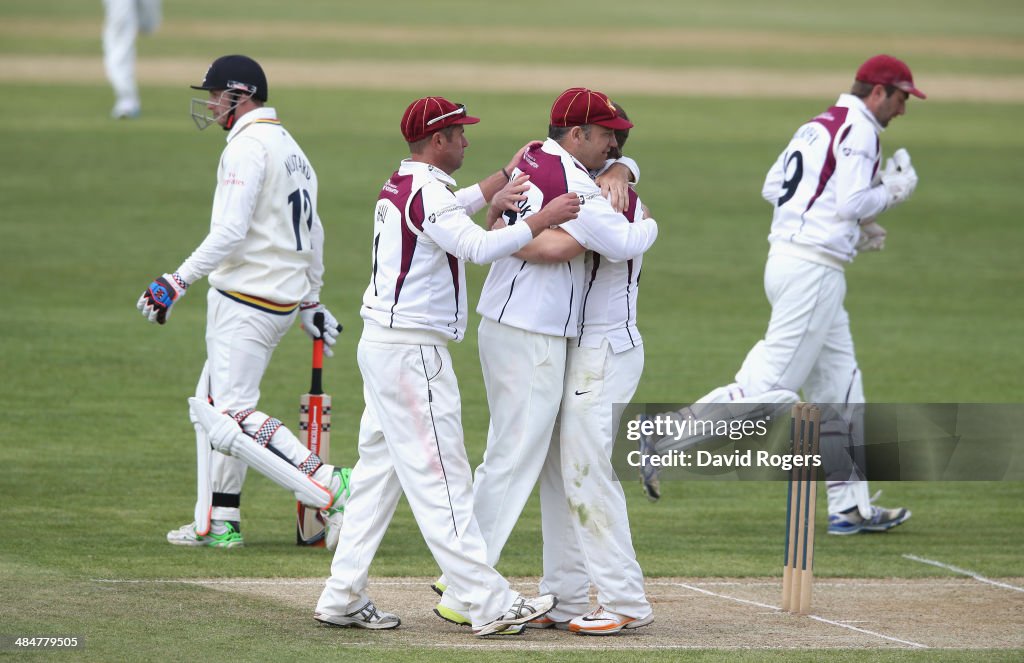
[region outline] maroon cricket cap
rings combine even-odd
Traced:
[[[619,116],[616,109],[605,94],[585,88],[570,88],[559,95],[552,106],[550,123],[554,126],[561,127],[567,127],[594,124],[617,130],[631,129],[634,125],[630,122]]]
[[[855,80],[874,85],[880,85],[893,86],[907,93],[923,99],[927,96],[914,86],[913,78],[910,68],[902,61],[889,55],[881,54],[873,57],[864,62],[856,73]]]
[[[464,105],[454,103],[442,97],[425,97],[412,102],[407,108],[402,118],[401,126],[402,134],[407,142],[412,143],[421,140],[436,131],[455,125],[475,124],[479,122],[479,118],[468,116]]]

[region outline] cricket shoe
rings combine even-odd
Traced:
[[[139,106],[133,102],[118,102],[111,111],[111,117],[114,119],[135,119],[139,117],[141,112]]]
[[[447,589],[447,585],[439,580],[431,584],[431,589],[441,597]]]
[[[339,616],[318,612],[314,612],[314,619],[326,625],[340,627],[354,627],[375,630],[393,629],[400,625],[400,618],[396,615],[378,610],[374,603],[368,600],[361,608],[346,615]]]
[[[337,484],[333,494],[332,506],[327,509],[321,510],[320,514],[324,524],[324,540],[326,549],[332,551],[336,549],[340,537],[340,533],[344,515],[345,506],[350,496],[350,483],[351,469],[335,467],[332,476],[332,486],[337,479]]]
[[[523,624],[546,614],[557,605],[558,599],[552,594],[546,594],[538,597],[527,599],[521,595],[517,596],[511,607],[499,618],[473,631],[475,635],[481,637],[497,634],[511,626]]]
[[[529,621],[525,625],[526,628],[537,629],[546,629],[551,628],[562,631],[568,631],[570,622],[568,621],[559,621],[552,619],[550,616],[546,615]]]
[[[638,443],[641,461],[639,471],[642,487],[645,494],[652,503],[660,500],[660,483],[658,475],[658,468],[647,460],[649,456],[656,455],[655,441],[653,436],[641,433]],[[642,414],[637,417],[637,421],[641,424],[651,419],[647,415]]]
[[[443,620],[459,626],[472,626],[471,620],[461,613],[453,609],[447,607],[439,603],[432,611]],[[495,635],[517,635],[522,633],[524,629],[523,624],[515,624],[495,633]]]
[[[910,518],[911,512],[905,508],[889,509],[872,505],[872,516],[866,519],[861,516],[857,507],[829,516],[828,534],[835,535],[849,535],[864,532],[883,532],[893,528],[903,523]]]
[[[600,606],[590,613],[572,619],[569,623],[569,631],[584,635],[609,635],[617,633],[624,629],[634,629],[651,624],[654,620],[653,612],[642,618],[633,618],[609,611]]]
[[[167,542],[176,545],[198,547],[202,546],[220,548],[229,548],[240,547],[244,545],[244,540],[240,532],[240,527],[238,522],[213,520],[209,532],[205,535],[197,535],[194,523],[190,523],[167,533]]]

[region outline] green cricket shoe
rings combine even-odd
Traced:
[[[220,521],[214,520],[211,524],[209,532],[205,535],[197,535],[194,522],[190,523],[167,533],[167,541],[174,545],[193,547],[202,547],[229,548],[240,547],[244,546],[244,539],[240,532],[240,527],[238,523],[230,521]]]

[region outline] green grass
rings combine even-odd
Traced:
[[[185,404],[202,365],[205,282],[194,287],[164,328],[144,323],[133,304],[150,278],[177,265],[206,233],[221,132],[196,132],[185,112],[189,90],[167,87],[143,88],[145,115],[134,123],[107,120],[110,90],[5,84],[0,103],[0,188],[1,380],[0,385],[0,525],[0,631],[83,633],[90,641],[80,660],[144,660],[195,656],[202,642],[240,661],[338,657],[331,633],[308,628],[308,614],[255,599],[170,584],[153,594],[94,583],[95,578],[327,577],[327,556],[292,546],[292,498],[253,471],[244,489],[246,549],[228,554],[171,548],[162,537],[190,517],[194,486],[193,442]],[[922,180],[912,202],[886,215],[887,251],[862,257],[848,270],[848,305],[869,400],[892,402],[1022,402],[1024,361],[1019,183],[1024,161],[1019,104],[953,103],[933,98],[912,106],[882,137],[887,151],[908,146]],[[637,123],[628,150],[644,168],[639,191],[663,229],[645,264],[640,314],[648,364],[636,401],[688,401],[731,379],[748,348],[763,332],[769,311],[760,285],[770,213],[758,194],[765,171],[798,122],[832,101],[788,101],[782,89],[777,100],[635,97],[620,99]],[[376,192],[405,151],[396,127],[409,93],[281,89],[273,102],[316,166],[321,184],[320,212],[328,229],[325,301],[347,327],[325,376],[335,402],[333,460],[351,464],[362,397],[354,351],[360,325],[357,310],[369,269],[369,219]],[[1019,43],[1024,30],[1016,2],[934,3],[865,4],[863,12],[825,13],[810,3],[607,3],[578,10],[559,3],[520,3],[509,29],[523,32],[524,48],[489,49],[472,40],[463,56],[454,37],[434,49],[407,49],[390,55],[507,62],[530,50],[527,26],[541,16],[549,27],[763,29],[842,36],[848,31],[935,38],[985,37]],[[888,484],[883,503],[910,505],[914,520],[890,536],[819,539],[817,572],[826,577],[930,577],[946,572],[903,560],[904,552],[935,558],[991,576],[1024,576],[1022,483]],[[779,483],[674,482],[658,505],[645,502],[634,483],[627,490],[637,555],[648,576],[775,576],[781,551],[785,488]],[[530,94],[525,76],[508,94],[470,94],[462,98],[484,121],[469,132],[471,146],[459,182],[472,183],[502,165],[517,146],[544,132],[551,94]],[[299,15],[290,4],[260,0],[246,5],[245,20],[318,20],[387,25],[396,17],[425,31],[502,24],[489,3],[401,3],[393,12],[367,3],[305,2]],[[296,330],[283,341],[264,379],[262,407],[291,424],[307,381],[308,341]],[[811,61],[796,54],[661,51],[639,43],[637,61],[657,66],[722,64],[788,69],[845,67],[839,57]],[[371,570],[376,575],[430,575],[437,571],[403,502]],[[487,415],[473,333],[452,350],[462,388],[467,446],[474,465],[482,458]],[[631,654],[558,653],[558,660],[820,660],[823,652],[646,652]],[[512,536],[499,569],[510,575],[535,575],[540,571],[539,504],[533,499]],[[48,17],[57,22],[98,17],[99,3],[8,0],[0,18]],[[920,58],[927,70],[960,72],[1019,72],[1020,60],[937,52]],[[0,52],[98,54],[98,34],[62,42],[38,37],[4,40]],[[143,56],[189,56],[235,49],[222,39],[156,38],[142,42]],[[829,651],[829,660],[974,660],[978,652]],[[264,53],[291,58],[346,57],[350,46],[268,40]],[[164,4],[168,19],[225,19],[238,9],[187,0]],[[546,43],[523,57],[550,64],[569,49]],[[437,651],[393,651],[371,650],[396,661],[436,657]],[[470,299],[474,302],[486,270],[470,267]],[[985,652],[987,660],[1019,659],[1018,652]],[[514,650],[487,656],[496,662],[518,656]],[[477,660],[453,649],[446,660]],[[380,46],[362,51],[367,59],[386,53]]]

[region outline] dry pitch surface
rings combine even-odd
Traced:
[[[646,587],[657,618],[651,626],[606,637],[581,636],[552,630],[529,630],[519,637],[474,638],[467,627],[459,627],[440,620],[431,612],[437,598],[429,586],[433,578],[414,578],[372,578],[369,592],[380,608],[400,615],[403,625],[394,631],[373,632],[351,629],[332,629],[338,645],[354,647],[436,647],[440,649],[500,648],[508,645],[533,650],[588,649],[797,649],[1024,649],[1024,577],[991,581],[985,578],[915,579],[826,579],[815,583],[811,615],[797,616],[780,611],[781,580],[769,579],[719,579],[665,578],[648,579]],[[233,579],[133,581],[97,580],[101,584],[117,584],[127,591],[145,591],[158,602],[161,585],[178,582],[267,601],[310,615],[309,627],[326,629],[312,620],[312,613],[325,579],[303,579]],[[537,578],[515,578],[512,586],[525,594],[536,593]]]

